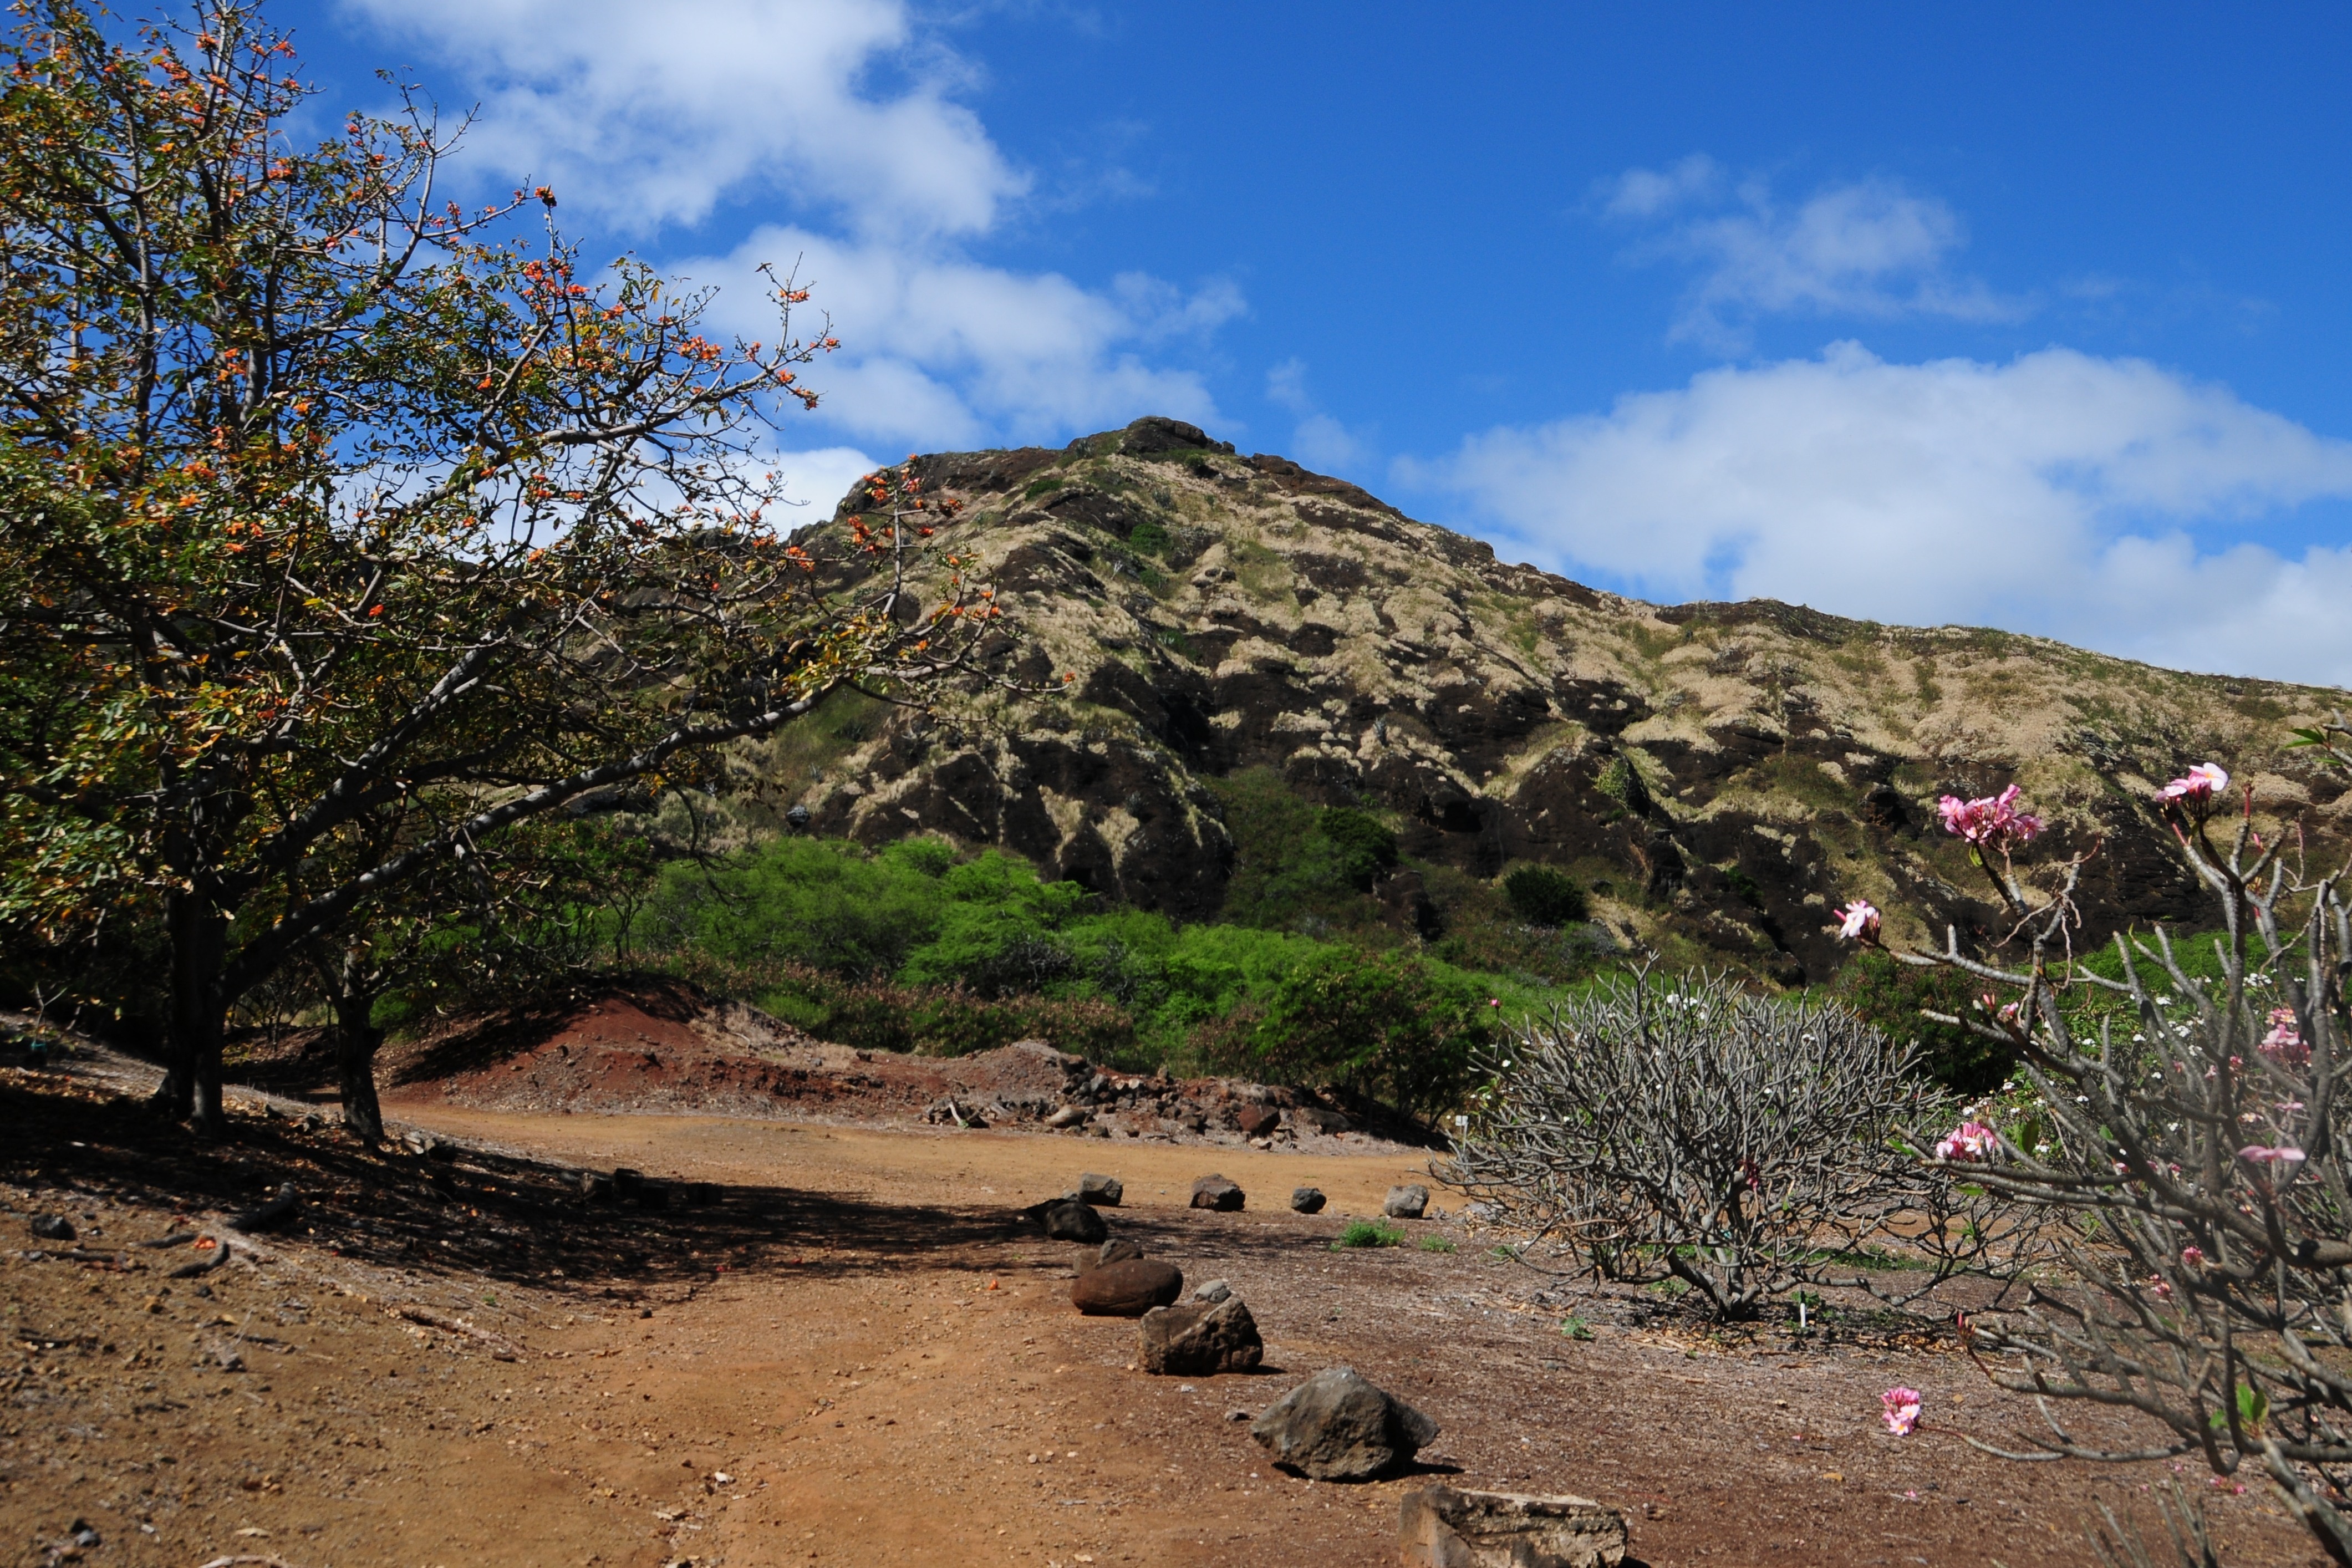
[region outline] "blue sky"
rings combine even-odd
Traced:
[[[800,258],[846,345],[824,374],[824,409],[788,423],[791,469],[823,506],[868,461],[935,447],[1059,441],[1152,411],[1193,417],[1245,450],[1283,451],[1552,569],[1652,599],[1770,595],[1889,621],[1997,624],[2189,668],[2352,683],[2352,300],[2344,264],[2352,204],[2351,23],[2330,7],[1199,5],[1181,7],[671,0],[332,0],[280,6],[331,107],[381,100],[371,68],[404,65],[449,106],[481,105],[467,171],[484,188],[550,182],[583,233],[723,287],[720,312],[761,334],[751,267]]]

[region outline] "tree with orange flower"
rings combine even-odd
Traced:
[[[436,176],[454,141],[415,98],[393,119],[352,118],[337,139],[299,149],[288,121],[305,98],[286,43],[246,0],[201,0],[191,19],[115,39],[75,0],[30,0],[0,52],[0,917],[7,930],[56,941],[120,910],[160,911],[172,958],[166,1109],[218,1131],[222,1034],[231,1007],[279,967],[360,929],[388,895],[456,865],[497,866],[499,836],[606,790],[685,788],[707,777],[719,747],[792,723],[845,683],[919,700],[954,673],[993,606],[952,550],[952,516],[902,469],[871,478],[872,510],[829,557],[777,531],[777,485],[755,457],[780,412],[817,403],[801,376],[835,341],[792,325],[807,289],[778,279],[773,342],[719,342],[700,326],[707,300],[629,258],[595,271],[558,229],[546,189],[471,210],[443,198]]]

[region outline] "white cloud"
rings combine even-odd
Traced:
[[[776,335],[753,265],[771,260],[816,286],[815,309],[830,312],[845,351],[808,378],[828,395],[819,420],[851,439],[928,447],[1066,436],[1158,412],[1208,424],[1217,413],[1199,374],[1150,363],[1145,353],[1197,341],[1246,309],[1238,289],[1220,279],[1189,289],[1139,271],[1094,290],[1055,273],[1022,273],[972,262],[959,247],[996,230],[1029,187],[971,112],[949,97],[971,70],[925,34],[903,0],[675,0],[661,5],[585,0],[344,0],[379,26],[427,43],[483,101],[467,155],[505,180],[552,184],[563,204],[625,230],[700,224],[723,202],[761,202],[794,216],[761,226],[728,256],[683,261],[667,268],[722,288],[712,320],[769,342]]]
[[[843,447],[774,453],[765,459],[765,470],[776,473],[782,481],[782,494],[788,504],[782,513],[769,520],[786,531],[826,518],[856,480],[882,466],[879,461],[855,448]]]
[[[1733,351],[1745,347],[1748,321],[1769,312],[1883,319],[1927,314],[1964,321],[2012,321],[2030,313],[2030,302],[1999,296],[1979,280],[1954,275],[1948,263],[1966,244],[1965,226],[1948,205],[1881,180],[1826,187],[1791,210],[1778,201],[1761,178],[1744,181],[1726,197],[1727,177],[1710,159],[1695,155],[1665,171],[1633,170],[1602,186],[1602,210],[1611,216],[1643,221],[1685,213],[1664,233],[1635,247],[1636,258],[1670,258],[1696,265],[1699,271],[1669,336]]]
[[[1306,364],[1295,356],[1270,368],[1266,377],[1266,397],[1300,416],[1293,432],[1286,454],[1309,468],[1336,472],[1369,459],[1371,455],[1369,446],[1334,417],[1323,412],[1306,388]]]
[[[1769,596],[1887,622],[1999,624],[2179,667],[2352,683],[2352,623],[2338,609],[2352,581],[2352,551],[2314,548],[2296,560],[2242,540],[2213,552],[2198,537],[2317,500],[2352,497],[2352,446],[2148,363],[2048,349],[2001,365],[1958,360],[1895,365],[1844,342],[1816,359],[1704,372],[1680,390],[1625,396],[1607,414],[1479,435],[1442,463],[1400,466],[1402,483],[1466,495],[1504,534],[1549,565],[1596,573],[1633,591],[1664,598]]]
[[[1713,195],[1725,179],[1721,166],[1705,154],[1691,154],[1665,170],[1633,169],[1601,184],[1602,210],[1614,217],[1652,218],[1694,199]]]
[[[1216,283],[1191,295],[1156,280],[1126,276],[1108,293],[1092,292],[1056,274],[1023,274],[975,264],[948,252],[844,241],[797,228],[761,227],[727,257],[682,262],[687,274],[723,284],[712,319],[748,337],[773,337],[772,318],[764,316],[755,268],[767,261],[814,289],[811,304],[829,313],[845,349],[806,377],[826,395],[820,416],[866,439],[967,445],[997,436],[1040,437],[1077,427],[1098,428],[1152,412],[1201,422],[1214,418],[1214,402],[1196,374],[1143,363],[1135,348],[1212,330],[1243,308],[1237,292]]]
[[[467,139],[468,156],[515,178],[552,184],[560,195],[623,227],[649,230],[667,222],[698,223],[729,195],[781,194],[837,211],[858,234],[969,234],[985,232],[1027,181],[1002,157],[975,115],[944,95],[968,75],[961,63],[916,37],[907,6],[893,0],[682,0],[658,5],[613,0],[344,0],[352,9],[389,31],[425,43],[470,76],[481,113]],[[914,85],[880,88],[879,73],[902,63]]]

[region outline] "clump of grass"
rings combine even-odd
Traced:
[[[1406,1237],[1401,1228],[1368,1220],[1351,1221],[1330,1244],[1331,1249],[1399,1247]]]
[[[1594,1337],[1592,1326],[1580,1315],[1573,1314],[1560,1321],[1559,1330],[1565,1336],[1577,1341],[1590,1341]]]
[[[1430,1253],[1452,1254],[1457,1250],[1456,1244],[1451,1239],[1443,1236],[1432,1234],[1423,1236],[1418,1244],[1421,1250]]]

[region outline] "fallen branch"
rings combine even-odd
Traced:
[[[199,1239],[199,1233],[192,1231],[180,1231],[161,1237],[131,1243],[132,1247],[143,1249],[161,1249],[190,1244]]]
[[[208,1273],[227,1260],[231,1250],[224,1242],[204,1237],[195,1243],[201,1247],[206,1240],[211,1242],[211,1248],[197,1259],[169,1271],[166,1277],[173,1279],[189,1279]]]
[[[494,1359],[511,1362],[531,1353],[521,1342],[497,1332],[480,1328],[461,1318],[417,1304],[404,1304],[386,1308],[388,1316],[474,1339],[492,1348]]]

